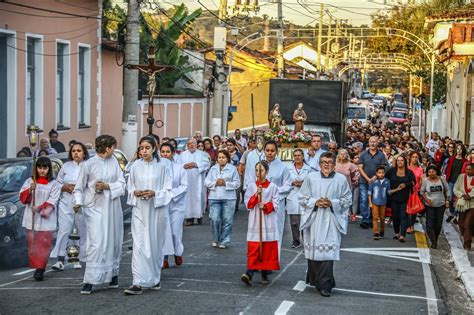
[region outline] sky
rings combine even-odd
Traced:
[[[284,19],[300,25],[315,25],[319,17],[320,3],[325,4],[325,11],[328,10],[333,17],[339,19],[348,19],[350,24],[356,25],[367,24],[371,23],[370,13],[376,13],[378,9],[384,10],[388,9],[392,6],[383,4],[384,0],[299,0],[300,3],[306,3],[309,7],[310,12],[300,5],[297,0],[283,0],[283,11]],[[261,7],[259,15],[266,14],[273,17],[277,17],[277,4],[271,3],[267,0],[258,0]],[[197,0],[159,0],[165,5],[184,3],[191,9],[202,7]],[[218,10],[219,0],[200,0],[201,3],[210,10]],[[231,5],[236,1],[234,0],[228,0],[228,4]],[[330,18],[327,12],[324,17],[326,21]],[[396,0],[388,0],[386,1],[393,4]],[[250,0],[251,4],[254,1]]]

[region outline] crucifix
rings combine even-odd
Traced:
[[[173,69],[173,66],[159,65],[155,65],[155,54],[154,47],[150,45],[148,56],[148,64],[143,64],[133,65],[129,64],[125,66],[128,69],[134,69],[146,74],[148,77],[147,85],[148,97],[148,112],[147,123],[149,127],[149,134],[152,134],[153,125],[155,121],[153,113],[153,99],[155,94],[156,86],[156,75],[161,72],[165,71],[169,71]]]

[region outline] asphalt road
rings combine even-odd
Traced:
[[[289,248],[291,238],[289,226],[286,227],[281,257],[281,270],[270,275],[272,283],[266,286],[259,283],[259,274],[254,275],[255,285],[248,287],[240,282],[240,276],[246,269],[246,238],[247,216],[246,211],[238,211],[235,217],[232,246],[227,249],[216,249],[211,247],[211,234],[207,219],[201,226],[185,227],[184,242],[185,246],[184,265],[177,268],[172,262],[170,269],[163,271],[161,291],[146,291],[140,296],[124,296],[123,289],[131,285],[131,251],[127,250],[132,238],[126,228],[119,282],[120,289],[97,288],[89,297],[80,295],[83,270],[73,270],[69,265],[64,272],[46,272],[44,282],[37,282],[32,279],[32,272],[28,268],[4,270],[0,272],[0,314],[87,313],[91,314],[104,313],[124,314],[129,313],[191,314],[213,313],[218,314],[312,314],[317,312],[324,314],[443,314],[448,312],[438,288],[436,277],[432,271],[430,255],[428,248],[418,248],[413,234],[404,245],[392,239],[391,227],[387,228],[386,239],[374,241],[370,230],[363,230],[356,224],[350,223],[349,233],[343,239],[341,260],[335,263],[336,288],[330,298],[321,297],[314,288],[304,286],[306,263],[303,251]],[[424,234],[418,233],[418,246],[424,247]]]

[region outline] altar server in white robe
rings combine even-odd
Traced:
[[[290,192],[292,187],[290,174],[287,168],[277,156],[278,149],[276,141],[271,140],[266,142],[264,147],[265,159],[269,166],[269,172],[267,176],[267,179],[278,187],[279,197],[279,201],[277,209],[278,221],[279,243],[279,248],[280,250],[283,237],[285,222],[285,202],[286,198]],[[252,181],[256,181],[256,176],[254,172],[250,177]]]
[[[85,262],[86,252],[86,248],[87,230],[84,216],[82,212],[75,213],[73,210],[74,204],[74,199],[72,193],[79,175],[80,167],[89,157],[88,151],[84,144],[77,142],[71,148],[69,152],[68,161],[62,166],[57,178],[58,183],[62,186],[60,199],[58,205],[58,230],[56,240],[56,244],[50,255],[51,258],[57,258],[57,261],[51,268],[56,271],[64,271],[64,262],[66,254],[66,249],[74,223],[77,228],[80,238],[78,242],[80,253],[79,258],[81,262]],[[74,269],[82,269],[80,261],[73,264]]]
[[[336,159],[332,152],[324,152],[320,158],[320,172],[313,172],[305,180],[299,192],[299,199],[303,209],[301,220],[301,228],[303,235],[305,256],[308,261],[308,265],[306,282],[320,290],[322,296],[329,297],[335,285],[335,281],[333,273],[333,262],[339,259],[341,240],[341,235],[347,233],[348,217],[349,208],[352,202],[352,193],[345,176],[334,171]]]
[[[209,159],[205,153],[197,149],[197,141],[193,138],[189,138],[187,144],[187,150],[181,153],[180,156],[181,162],[187,174],[188,190],[185,201],[185,211],[186,225],[190,225],[194,224],[194,219],[197,219],[199,225],[202,223],[202,218],[204,211],[205,200],[203,198],[204,180],[206,173],[210,166]]]
[[[148,135],[139,140],[139,147],[142,158],[134,163],[131,169],[128,181],[128,195],[127,204],[133,207],[131,227],[133,242],[132,267],[133,284],[123,292],[127,295],[138,295],[143,293],[142,286],[158,291],[161,287],[161,270],[166,233],[168,226],[168,206],[171,200],[172,179],[168,163],[159,162],[157,145],[153,138]]]
[[[291,190],[287,198],[286,209],[289,217],[292,234],[292,241],[291,248],[299,248],[301,244],[300,220],[302,208],[299,204],[298,194],[303,183],[309,173],[313,172],[312,168],[304,162],[304,153],[302,149],[296,149],[292,152],[294,161],[291,165],[288,165],[288,169],[291,179]]]
[[[86,221],[87,229],[86,266],[81,294],[90,294],[94,285],[109,283],[110,288],[118,288],[118,278],[123,238],[123,215],[120,198],[125,192],[126,185],[122,170],[113,154],[117,144],[116,139],[108,135],[100,135],[95,141],[96,155],[82,164],[74,191],[75,208],[81,208]]]
[[[248,153],[245,163],[244,167],[245,167],[243,183],[243,190],[246,191],[249,184],[255,182],[255,167],[257,163],[265,159],[264,145],[262,137],[257,137],[257,144],[255,149]]]
[[[163,269],[169,268],[168,255],[174,255],[175,259],[175,264],[178,266],[183,264],[183,257],[184,248],[182,240],[183,234],[183,224],[185,216],[185,198],[187,191],[188,184],[187,181],[187,174],[179,160],[175,158],[175,147],[169,143],[163,143],[161,146],[160,152],[162,159],[172,161],[170,169],[172,180],[172,188],[171,190],[172,198],[168,208],[169,216],[168,223],[168,227],[165,240],[164,253]]]

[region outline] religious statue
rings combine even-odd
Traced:
[[[307,116],[304,110],[303,109],[303,103],[299,103],[296,110],[294,111],[293,115],[293,119],[295,127],[294,131],[297,132],[304,131],[304,123],[306,122],[307,118]]]
[[[270,112],[269,117],[269,125],[270,129],[279,129],[281,125],[282,117],[280,110],[280,105],[277,103],[275,103],[275,104]]]

